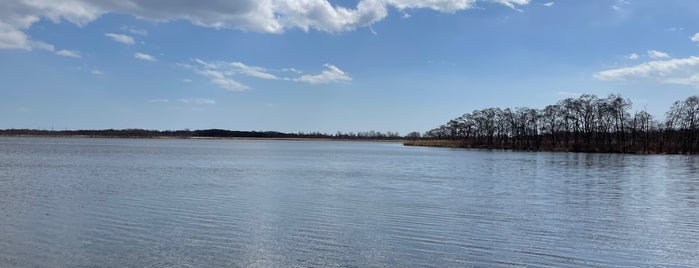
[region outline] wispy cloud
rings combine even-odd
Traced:
[[[126,44],[131,45],[135,44],[135,40],[130,36],[121,34],[111,33],[106,33],[105,36],[106,36],[117,42],[123,43]]]
[[[653,81],[663,83],[689,85],[699,88],[699,57],[694,56],[682,59],[674,59],[650,61],[639,65],[629,67],[607,70],[599,72],[593,76],[597,79],[607,81]]]
[[[542,5],[545,5],[543,6],[550,7],[552,6],[556,3],[554,2],[548,2]]]
[[[330,64],[323,64],[326,69],[317,75],[304,75],[298,78],[294,79],[294,81],[303,82],[311,84],[324,84],[342,81],[350,81],[352,80],[346,73],[335,66]]]
[[[153,56],[151,55],[138,52],[134,54],[134,58],[142,60],[154,62],[158,60]]]
[[[255,66],[248,66],[240,62],[233,62],[229,65],[234,68],[234,70],[245,75],[246,75],[263,79],[268,79],[273,80],[280,79],[280,78],[268,72],[266,68]]]
[[[91,74],[96,75],[104,75],[104,72],[94,69],[96,70],[92,70],[91,73]]]
[[[27,43],[28,45],[30,50],[33,49],[39,49],[53,52],[55,49],[54,45],[41,41],[28,41]]]
[[[648,52],[647,50],[647,55],[652,59],[663,59],[670,58],[670,57],[667,53],[655,50],[649,50]]]
[[[119,28],[123,31],[128,32],[130,32],[129,33],[143,36],[147,36],[148,34],[148,32],[146,30],[132,27],[123,26]]]
[[[696,33],[689,39],[693,42],[699,42],[699,32],[697,33]]]
[[[264,67],[247,65],[241,62],[231,62],[215,61],[211,62],[198,59],[193,59],[194,64],[178,64],[183,67],[192,70],[198,74],[209,78],[211,83],[215,84],[224,89],[231,91],[243,91],[251,88],[239,82],[233,77],[240,76],[246,76],[268,80],[278,80],[300,82],[312,84],[324,84],[336,82],[348,81],[352,80],[349,75],[337,67],[331,64],[324,64],[325,69],[320,74],[310,75],[303,75],[295,78],[279,76],[272,72],[282,73],[280,72],[300,74],[304,72],[295,68],[286,68],[274,71]]]
[[[60,56],[76,58],[83,58],[78,51],[70,50],[59,50],[57,51],[54,45],[42,41],[34,40],[29,40],[28,37],[21,32],[11,31],[6,30],[8,29],[3,29],[2,21],[0,18],[0,49],[5,48],[15,48],[29,50],[37,49],[52,52],[56,55]]]
[[[636,60],[640,58],[640,56],[636,53],[632,53],[627,56],[626,57],[631,60]]]
[[[282,71],[285,72],[290,72],[298,74],[304,73],[302,71],[295,68],[283,68]]]
[[[234,73],[224,67],[229,66],[231,64],[215,63],[210,63],[200,59],[193,59],[195,64],[191,64],[183,63],[178,65],[193,71],[200,75],[206,77],[214,84],[225,90],[236,92],[250,89],[251,88],[233,79],[232,77]]]
[[[212,83],[217,85],[223,89],[230,91],[242,91],[250,89],[251,88],[234,80],[230,78],[224,78],[226,77],[222,78],[212,78],[211,81]]]
[[[82,57],[79,52],[75,51],[67,50],[58,50],[60,51],[56,51],[55,54],[66,57],[78,58],[82,58]]]

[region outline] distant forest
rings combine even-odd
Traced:
[[[589,93],[576,98],[567,98],[541,109],[525,108],[510,109],[488,108],[467,113],[427,132],[421,137],[415,133],[408,134],[414,139],[406,145],[447,146],[469,148],[587,152],[641,153],[697,154],[699,150],[699,96],[692,96],[683,101],[676,101],[668,111],[663,122],[658,121],[646,111],[637,111],[631,115],[631,101],[617,94],[612,94],[603,99]]]
[[[305,132],[293,133],[287,133],[272,131],[236,131],[220,129],[190,130],[165,130],[127,129],[85,130],[56,130],[12,129],[0,130],[0,136],[30,136],[53,137],[84,137],[107,138],[284,138],[295,139],[293,138],[318,139],[335,139],[358,140],[398,140],[403,138],[396,132],[386,132],[386,133],[374,131],[352,132],[348,133],[338,132],[335,134],[328,134],[317,132],[303,133]]]

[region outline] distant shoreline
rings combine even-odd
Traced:
[[[141,136],[112,136],[90,135],[26,135],[28,134],[20,135],[12,135],[0,134],[0,137],[27,138],[65,138],[88,139],[141,139],[148,140],[146,139],[161,140],[241,140],[267,140],[290,141],[338,141],[361,142],[385,142],[404,143],[406,140],[398,139],[353,139],[331,138],[309,138],[297,137],[293,138],[275,137],[204,137],[200,136],[194,137],[184,137],[162,136],[151,136],[147,137]]]

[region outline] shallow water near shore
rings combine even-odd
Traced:
[[[233,140],[156,140],[40,138],[0,138],[0,267],[452,267],[475,266],[626,267],[698,267],[699,259],[699,156],[638,155],[487,151],[403,146],[399,143],[360,142]]]

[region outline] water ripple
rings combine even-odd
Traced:
[[[522,153],[403,147],[399,144],[324,142],[60,139],[0,138],[0,267],[485,267],[699,267],[699,179],[699,157],[547,153]]]

